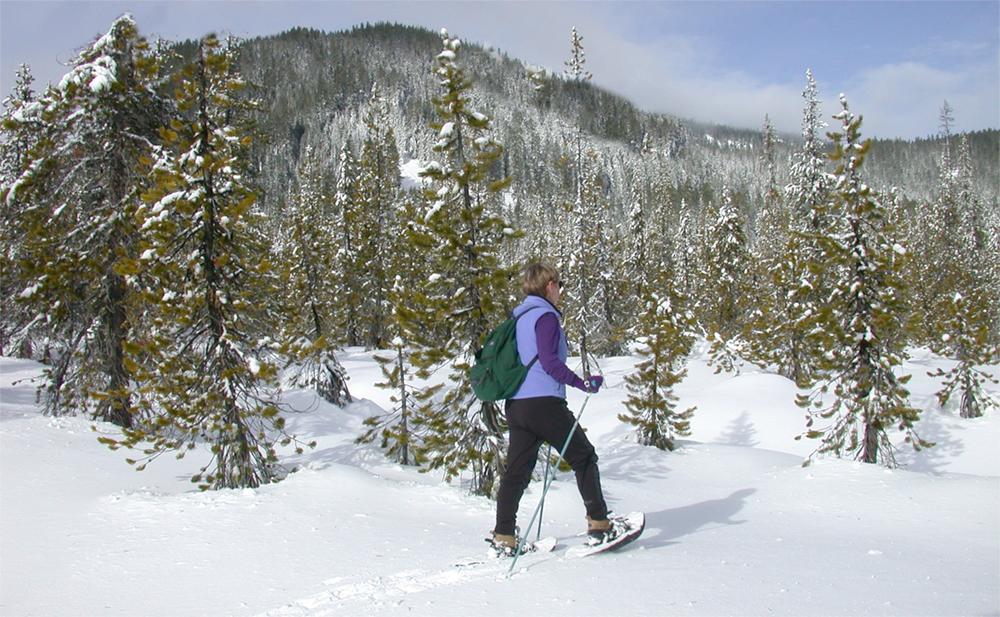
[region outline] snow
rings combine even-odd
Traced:
[[[819,459],[806,469],[800,465],[817,444],[793,439],[804,429],[804,412],[794,405],[795,387],[784,378],[748,366],[741,374],[715,374],[700,351],[688,364],[688,376],[678,388],[680,409],[696,405],[691,436],[672,454],[637,445],[628,426],[616,420],[627,392],[622,381],[638,358],[601,359],[608,387],[589,399],[581,422],[598,451],[605,494],[613,510],[646,512],[647,532],[625,551],[583,559],[566,559],[567,548],[579,543],[584,516],[572,473],[560,473],[546,500],[542,533],[560,538],[554,552],[525,559],[508,580],[505,561],[458,568],[455,562],[483,556],[494,513],[492,502],[466,493],[465,487],[388,462],[375,447],[353,444],[365,418],[391,406],[391,393],[374,386],[383,377],[372,353],[352,348],[339,354],[357,402],[340,411],[302,390],[287,391],[285,401],[303,412],[288,414],[290,431],[319,445],[299,456],[285,451],[282,462],[299,470],[280,483],[255,489],[198,492],[187,479],[211,454],[198,449],[182,460],[163,456],[138,474],[122,461],[130,454],[100,446],[87,418],[41,416],[34,395],[43,367],[35,362],[0,357],[0,615],[235,615],[239,616],[442,615],[955,615],[996,614],[1000,608],[1000,412],[965,421],[951,407],[941,410],[934,395],[940,384],[926,373],[954,364],[918,349],[904,367],[911,374],[911,402],[925,411],[918,429],[936,448],[899,454],[905,469],[890,470],[847,460]],[[522,500],[521,523],[526,524],[542,490],[535,480]],[[572,391],[569,406],[580,410],[585,395]],[[113,425],[97,423],[97,433],[115,433]]]
[[[412,159],[408,161],[400,164],[400,170],[401,188],[406,191],[419,190],[429,181],[420,175],[428,165],[417,159]]]

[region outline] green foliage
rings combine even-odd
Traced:
[[[245,180],[246,151],[252,132],[244,122],[255,103],[240,96],[245,83],[232,72],[231,49],[223,49],[214,36],[201,40],[195,62],[183,68],[174,87],[179,116],[161,130],[164,145],[154,165],[155,186],[145,193],[136,217],[143,232],[142,255],[137,265],[144,287],[147,323],[130,356],[136,368],[141,403],[150,419],[124,432],[114,445],[142,448],[144,464],[168,451],[180,452],[205,442],[214,456],[191,480],[203,488],[255,487],[279,478],[276,446],[291,444],[277,406],[278,368],[272,353],[284,342],[269,339],[278,318],[269,311],[269,303],[280,296],[254,209],[255,193]]]
[[[906,441],[918,449],[932,445],[917,436],[914,426],[920,411],[908,405],[907,376],[897,377],[895,370],[902,362],[901,351],[905,343],[902,315],[905,290],[900,276],[905,250],[891,241],[885,210],[876,194],[862,181],[861,170],[870,142],[862,141],[860,135],[861,118],[850,112],[846,99],[841,97],[842,111],[834,117],[842,122],[841,131],[829,134],[835,147],[829,156],[835,167],[836,184],[833,190],[830,211],[836,222],[828,234],[819,238],[830,273],[831,288],[828,302],[820,312],[820,324],[831,343],[820,367],[825,376],[808,394],[799,395],[799,405],[808,408],[806,437],[823,440],[815,454],[849,452],[864,462],[895,466],[894,447],[889,437],[889,430],[894,426],[904,433]],[[823,396],[832,391],[833,400]]]
[[[669,270],[663,270],[654,282],[644,293],[644,309],[635,333],[642,358],[635,372],[625,377],[629,395],[625,403],[628,413],[619,415],[620,420],[636,427],[639,443],[671,451],[675,448],[675,437],[689,435],[689,424],[695,408],[679,411],[674,387],[687,375],[683,365],[693,343],[692,330],[694,326],[693,316],[685,307],[684,299],[675,286]]]
[[[353,222],[356,232],[356,262],[352,271],[358,278],[358,320],[367,326],[367,332],[362,338],[366,346],[378,349],[385,347],[394,333],[390,331],[390,309],[388,297],[392,283],[392,274],[389,268],[392,254],[398,243],[397,205],[399,201],[399,156],[386,101],[374,85],[364,119],[366,131],[358,167],[358,202],[354,211]]]
[[[511,182],[507,177],[495,177],[493,170],[504,149],[489,136],[490,119],[471,108],[469,94],[471,82],[458,62],[461,44],[442,30],[443,51],[436,57],[436,72],[442,92],[434,101],[440,120],[431,125],[438,137],[433,149],[441,159],[428,165],[422,175],[432,183],[425,193],[428,204],[422,219],[407,227],[408,238],[416,245],[430,248],[432,274],[423,286],[411,289],[409,299],[396,308],[405,334],[416,346],[411,358],[420,378],[442,369],[449,373],[443,389],[428,389],[418,395],[418,423],[427,436],[419,453],[431,469],[444,469],[447,479],[471,468],[473,492],[492,495],[503,468],[505,446],[496,404],[476,401],[468,375],[472,359],[489,327],[502,312],[507,298],[506,287],[512,273],[500,263],[501,248],[517,234],[500,216],[496,194]]]
[[[280,263],[287,264],[288,270],[284,286],[287,291],[281,295],[287,317],[283,339],[290,342],[282,351],[296,367],[294,383],[303,387],[311,387],[328,402],[342,406],[352,401],[344,369],[335,356],[338,331],[333,324],[340,314],[341,301],[336,273],[338,249],[333,213],[333,198],[323,187],[321,169],[310,153],[304,158],[299,190],[288,209],[290,221],[288,236],[280,245],[278,255]]]
[[[133,269],[137,246],[134,216],[138,194],[146,184],[146,168],[164,105],[153,90],[158,65],[130,16],[118,18],[106,35],[84,49],[58,87],[50,88],[35,104],[23,97],[18,115],[5,118],[3,129],[17,151],[14,157],[5,156],[4,219],[12,225],[5,231],[5,259],[11,260],[13,278],[4,280],[5,289],[16,290],[21,309],[20,340],[46,338],[45,359],[50,362],[44,389],[45,413],[71,413],[84,407],[98,418],[128,427],[136,411],[129,390],[134,376],[125,356],[136,314]]]
[[[747,241],[744,222],[736,206],[732,192],[724,188],[721,204],[714,221],[710,223],[707,231],[703,266],[700,312],[700,321],[711,343],[710,354],[717,371],[732,371],[737,369],[743,358],[747,356],[746,331],[749,318],[753,264]]]
[[[409,377],[402,340],[397,340],[396,357],[374,356],[383,373],[384,381],[375,385],[393,391],[390,399],[395,406],[385,414],[371,416],[365,419],[366,432],[357,439],[357,443],[370,443],[378,439],[379,445],[390,458],[403,465],[421,465],[425,463],[419,455],[421,448],[421,433],[414,428],[413,415],[420,396],[424,393],[421,389],[415,388]]]

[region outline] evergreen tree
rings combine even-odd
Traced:
[[[0,200],[0,314],[4,315],[0,323],[0,355],[7,354],[27,358],[32,358],[34,342],[41,339],[40,333],[26,326],[33,323],[33,313],[15,300],[23,288],[24,275],[20,265],[22,259],[24,238],[19,227],[22,204],[15,198]],[[43,132],[43,123],[32,85],[34,80],[28,65],[22,64],[18,71],[10,96],[4,99],[0,128],[0,184],[7,192],[24,171],[32,151]]]
[[[703,278],[706,289],[702,317],[702,322],[711,344],[710,351],[712,363],[716,365],[717,372],[737,370],[742,359],[748,354],[745,331],[748,321],[752,260],[747,244],[744,225],[730,190],[725,187],[717,216],[707,231],[707,252]]]
[[[379,387],[390,389],[393,408],[386,413],[369,417],[363,422],[368,429],[357,439],[358,443],[370,443],[378,439],[380,446],[390,458],[403,465],[419,465],[424,462],[417,456],[422,446],[421,437],[414,424],[414,412],[424,391],[415,387],[411,379],[412,375],[406,365],[406,359],[402,339],[398,338],[393,342],[397,345],[395,357],[385,357],[377,354],[373,356],[380,367],[385,381],[375,384]]]
[[[312,388],[328,402],[342,406],[352,401],[344,368],[336,357],[337,333],[333,324],[340,300],[336,274],[338,246],[333,217],[328,216],[330,197],[323,187],[321,170],[310,150],[303,159],[299,190],[288,210],[290,235],[285,246],[283,261],[289,265],[288,293],[284,295],[289,316],[284,339],[294,341],[288,352],[297,365],[296,384]]]
[[[431,125],[438,132],[434,150],[441,158],[427,165],[422,175],[433,183],[426,193],[430,203],[421,228],[411,228],[411,239],[419,246],[432,246],[434,271],[423,288],[415,290],[410,302],[397,308],[408,339],[417,346],[411,357],[419,378],[425,378],[442,366],[449,371],[447,382],[439,389],[429,388],[418,399],[419,424],[427,431],[421,454],[430,469],[443,468],[448,479],[469,468],[472,472],[472,491],[479,494],[492,494],[503,469],[505,445],[496,404],[477,401],[468,376],[474,356],[490,327],[502,314],[508,282],[513,274],[500,266],[500,253],[515,233],[498,215],[497,192],[509,184],[509,178],[491,176],[491,171],[503,152],[502,148],[490,135],[490,118],[471,108],[470,91],[471,81],[458,61],[461,43],[442,29],[443,50],[436,56],[436,72],[442,93],[434,99],[439,121]],[[438,338],[443,329],[446,337]]]
[[[828,375],[808,393],[799,396],[798,404],[812,408],[807,416],[807,437],[823,440],[815,454],[849,452],[864,462],[895,466],[894,449],[887,432],[894,425],[904,432],[906,441],[918,449],[932,445],[917,436],[914,427],[920,411],[909,406],[905,385],[910,376],[897,376],[895,369],[902,363],[903,329],[901,319],[904,290],[900,275],[902,247],[890,243],[884,208],[878,197],[862,179],[861,170],[871,142],[861,140],[861,119],[850,111],[846,98],[841,96],[842,111],[834,117],[842,123],[840,132],[829,134],[835,146],[829,157],[836,167],[830,214],[836,218],[835,227],[821,240],[830,271],[832,293],[821,313],[821,322],[832,343],[821,367]],[[833,400],[823,395],[832,389]]]
[[[674,266],[675,282],[681,294],[691,301],[695,294],[698,257],[700,253],[699,240],[699,235],[693,213],[686,200],[681,199],[678,221],[672,244],[672,262]]]
[[[625,378],[629,395],[625,403],[628,413],[619,415],[620,420],[636,427],[639,443],[656,447],[663,450],[674,450],[676,437],[689,435],[689,422],[695,408],[678,411],[674,388],[686,375],[684,364],[693,344],[693,316],[684,306],[684,299],[675,286],[669,268],[664,268],[653,284],[645,288],[643,297],[644,307],[635,333],[641,359],[634,372]]]
[[[967,140],[961,140],[959,148],[959,156],[953,167],[943,172],[941,191],[934,212],[936,216],[934,231],[938,234],[934,260],[935,279],[940,286],[934,303],[925,319],[932,333],[931,348],[937,353],[956,359],[958,364],[948,371],[939,369],[931,375],[945,378],[938,395],[941,404],[945,405],[956,392],[960,392],[959,414],[964,418],[980,417],[993,403],[982,384],[996,381],[978,366],[992,363],[998,356],[997,346],[990,339],[990,325],[1000,299],[993,294],[988,277],[989,264],[996,261],[988,258],[987,247],[979,201],[971,187],[971,158]],[[946,141],[943,159],[949,161],[950,147]],[[947,106],[942,112],[942,119],[951,114]]]
[[[44,392],[46,414],[70,413],[81,407],[89,410],[96,418],[127,427],[133,424],[132,370],[126,358],[136,308],[127,263],[136,256],[137,245],[134,213],[145,178],[140,162],[148,157],[164,105],[154,91],[157,65],[130,15],[118,19],[107,34],[85,48],[57,87],[49,89],[30,110],[23,109],[14,138],[36,130],[39,140],[21,156],[18,178],[4,189],[3,202],[17,213],[17,221],[9,233],[19,238],[17,275],[22,289],[17,298],[34,318],[25,328],[43,327],[52,347]]]
[[[343,340],[350,346],[362,346],[361,331],[362,327],[359,312],[362,295],[361,277],[357,273],[363,271],[364,267],[359,256],[359,241],[360,193],[357,164],[347,142],[341,148],[334,203],[335,233],[339,243],[339,248],[336,258],[336,264],[332,274],[338,286],[337,293],[343,312],[341,319]]]
[[[573,207],[572,216],[574,241],[569,254],[569,262],[565,270],[568,275],[565,305],[566,328],[569,339],[580,341],[581,347],[587,349],[588,353],[607,354],[614,346],[609,307],[612,300],[611,280],[613,276],[610,265],[614,249],[609,227],[608,205],[604,196],[602,170],[596,152],[589,150],[584,163],[584,182],[577,202]]]
[[[233,69],[233,47],[223,49],[217,38],[210,34],[199,42],[194,62],[181,69],[174,91],[179,115],[160,131],[165,144],[154,164],[156,185],[143,196],[146,204],[138,213],[144,232],[141,266],[150,320],[133,355],[142,389],[142,403],[156,419],[124,431],[121,439],[103,438],[110,447],[144,447],[140,468],[167,451],[180,451],[178,457],[202,442],[209,446],[214,457],[191,479],[203,488],[255,487],[279,479],[276,446],[291,443],[275,401],[279,378],[274,352],[288,343],[272,338],[279,320],[269,309],[279,293],[254,207],[256,196],[247,179],[247,150],[253,133],[246,121],[256,103],[241,96],[246,84]]]
[[[776,288],[785,292],[771,330],[779,358],[772,360],[778,363],[782,374],[804,387],[815,378],[818,365],[827,348],[815,325],[829,294],[824,253],[820,241],[831,225],[828,209],[830,186],[820,133],[826,125],[821,118],[816,83],[810,70],[806,72],[807,85],[802,95],[805,100],[802,125],[803,146],[794,156],[790,169],[790,183],[783,189],[788,206],[789,230],[784,249],[784,258],[772,271]]]
[[[571,58],[565,62],[566,69],[565,74],[570,80],[580,83],[589,81],[592,77],[591,73],[585,69],[586,59],[584,49],[582,44],[583,38],[574,26],[571,31]]]
[[[390,311],[388,297],[391,279],[387,264],[392,251],[392,240],[398,236],[394,217],[400,186],[399,158],[395,136],[389,117],[388,107],[377,86],[373,85],[365,117],[366,135],[359,160],[357,225],[358,233],[358,267],[355,274],[361,278],[360,301],[360,319],[369,329],[364,339],[367,347],[382,348],[388,343],[387,332]]]

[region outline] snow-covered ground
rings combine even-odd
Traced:
[[[965,421],[938,407],[928,369],[947,363],[921,351],[907,364],[914,403],[926,410],[920,430],[939,446],[920,454],[902,453],[903,471],[827,458],[803,469],[801,462],[816,444],[792,439],[803,429],[803,412],[793,404],[795,388],[785,379],[749,368],[739,375],[717,375],[697,357],[679,391],[682,406],[696,405],[692,436],[673,454],[636,445],[628,427],[615,419],[625,395],[623,379],[636,360],[616,357],[602,361],[609,387],[589,400],[582,422],[597,447],[606,494],[613,510],[647,512],[647,532],[627,550],[574,561],[564,556],[585,524],[572,473],[561,473],[545,504],[544,533],[561,539],[554,553],[526,557],[509,580],[501,563],[456,568],[455,562],[485,555],[483,538],[493,525],[492,503],[469,495],[461,486],[387,462],[375,448],[353,444],[364,418],[388,403],[389,393],[374,387],[381,375],[370,354],[351,349],[342,355],[357,402],[344,411],[321,403],[305,392],[289,392],[289,400],[304,411],[289,420],[294,433],[319,442],[315,449],[285,461],[301,469],[283,482],[254,490],[199,492],[187,479],[199,460],[162,458],[136,473],[123,460],[126,455],[98,444],[90,422],[82,417],[50,418],[39,415],[31,382],[42,367],[27,361],[0,358],[0,616],[195,615],[343,616],[350,615],[981,615],[1000,615],[1000,413]],[[522,501],[522,522],[526,524],[541,492],[536,481]],[[579,410],[584,395],[574,392],[569,404]]]

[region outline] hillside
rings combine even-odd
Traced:
[[[568,150],[570,137],[578,121],[602,156],[611,204],[620,204],[628,197],[635,169],[642,169],[647,196],[671,209],[683,198],[698,205],[701,196],[719,195],[724,184],[742,194],[751,215],[761,201],[766,179],[760,156],[762,132],[700,124],[669,116],[643,112],[621,97],[588,84],[576,84],[549,75],[541,91],[536,91],[527,76],[532,59],[519,59],[467,42],[464,62],[474,80],[474,94],[478,107],[493,117],[499,140],[507,148],[503,170],[515,176],[514,190],[526,203],[545,203],[551,196],[569,190],[557,162]],[[295,182],[300,161],[307,151],[326,163],[332,180],[338,153],[345,141],[356,149],[363,136],[362,115],[373,84],[378,84],[388,101],[402,161],[429,158],[434,132],[427,126],[434,118],[432,99],[437,94],[430,64],[440,49],[440,36],[425,29],[378,23],[335,34],[300,28],[275,36],[245,41],[239,69],[254,83],[267,111],[260,122],[265,140],[254,150],[267,203],[279,208],[285,194]],[[904,195],[918,201],[935,196],[942,146],[939,138],[913,141],[876,141],[867,169],[874,187],[898,186]],[[1000,132],[991,129],[970,135],[978,189],[987,204],[997,204],[1000,180],[995,171],[1000,165]],[[798,146],[798,135],[783,135],[776,150],[779,183],[787,173],[788,159]],[[831,115],[838,93],[820,93]],[[936,118],[928,118],[928,134],[936,131]]]

